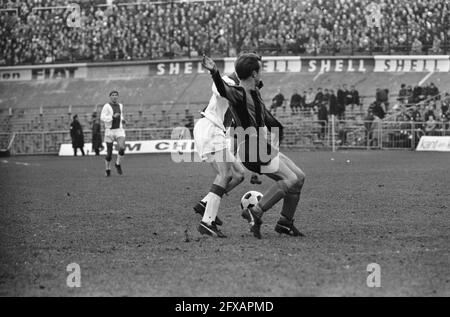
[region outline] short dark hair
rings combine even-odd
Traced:
[[[116,90],[114,90],[110,92],[109,96],[110,96],[115,93],[118,95],[119,95],[119,92]]]
[[[253,71],[259,72],[260,70],[260,65],[261,57],[258,55],[254,53],[241,53],[237,58],[235,62],[235,69],[236,73],[241,80],[249,78],[252,74]]]

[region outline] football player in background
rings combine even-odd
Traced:
[[[118,147],[118,153],[115,164],[115,167],[119,175],[123,174],[122,168],[121,164],[125,153],[125,131],[123,127],[125,123],[123,111],[123,104],[118,102],[119,96],[119,92],[115,90],[110,92],[110,102],[105,104],[102,109],[100,120],[103,121],[105,125],[105,138],[104,138],[107,148],[107,153],[105,159],[106,170],[105,173],[108,178],[111,174],[111,166],[113,147],[113,143],[117,141]]]

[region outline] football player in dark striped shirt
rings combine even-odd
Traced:
[[[294,217],[305,179],[305,174],[292,160],[278,150],[278,139],[277,134],[282,137],[283,127],[268,111],[260,94],[258,87],[261,81],[262,66],[261,57],[254,53],[241,53],[235,61],[235,71],[240,80],[239,85],[229,85],[223,81],[215,63],[210,57],[203,56],[202,64],[210,73],[220,95],[229,101],[229,107],[237,128],[235,132],[238,136],[238,142],[239,146],[238,155],[246,168],[253,172],[266,175],[275,181],[256,206],[246,209],[242,213],[242,217],[250,223],[250,230],[256,238],[261,238],[261,227],[263,214],[278,202],[283,199],[283,205],[280,218],[275,226],[275,231],[281,234],[287,234],[293,236],[304,236],[294,225]],[[268,136],[269,131],[272,139],[275,134],[275,140],[269,141]]]

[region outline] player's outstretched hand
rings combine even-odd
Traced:
[[[211,72],[217,69],[216,66],[215,62],[209,57],[205,55],[203,55],[202,63],[203,67],[204,67]]]

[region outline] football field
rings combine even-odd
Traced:
[[[263,185],[250,185],[248,173],[244,183],[223,199],[219,214],[224,222],[223,231],[229,238],[221,239],[200,236],[196,229],[201,217],[193,213],[192,206],[208,192],[214,176],[212,169],[205,163],[173,163],[168,155],[127,155],[123,163],[124,175],[120,177],[113,169],[111,178],[104,178],[104,162],[102,157],[80,157],[32,156],[0,158],[0,296],[315,296],[450,296],[450,154],[405,151],[351,151],[347,152],[286,152],[308,175],[294,223],[307,237],[297,238],[278,235],[273,229],[281,208],[281,202],[263,216],[262,240],[254,239],[240,213],[240,198],[248,190],[265,191],[273,182],[262,176]],[[67,286],[67,266],[72,263],[80,265],[81,286],[73,288]],[[379,287],[368,287],[368,266],[371,262],[379,265]]]

